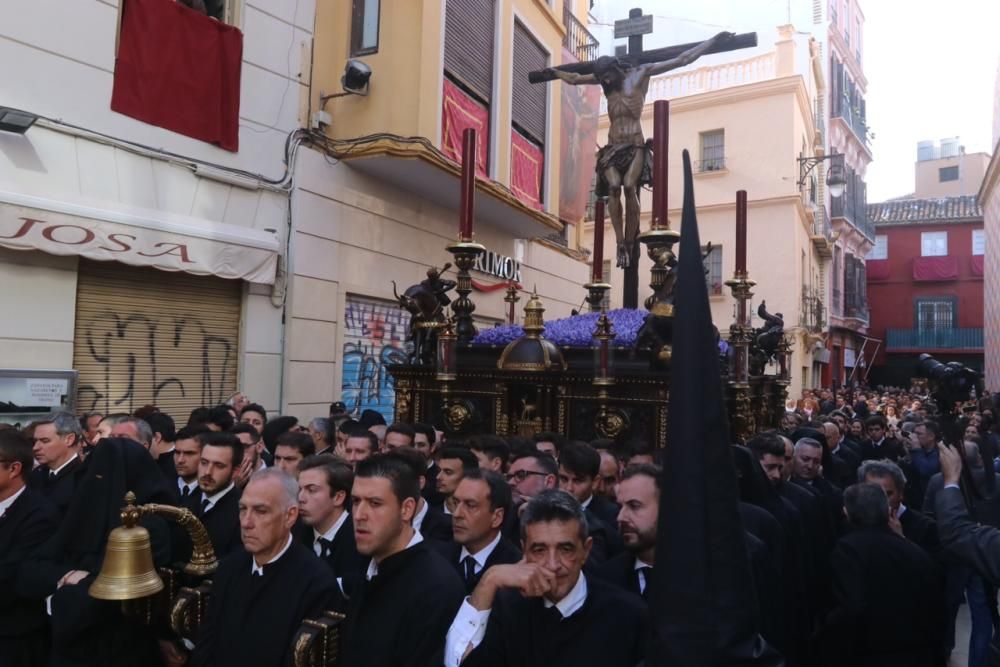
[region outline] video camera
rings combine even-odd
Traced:
[[[917,366],[917,374],[929,380],[932,393],[939,408],[943,412],[950,412],[957,403],[963,403],[971,398],[974,389],[978,398],[983,392],[983,378],[982,374],[958,362],[941,363],[929,354],[920,354]]]

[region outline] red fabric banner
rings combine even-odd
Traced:
[[[243,36],[239,29],[208,17],[171,0],[124,0],[111,103],[112,110],[151,124],[234,151],[238,150],[238,130]]]
[[[913,279],[917,281],[935,281],[952,280],[958,278],[958,262],[956,257],[944,256],[932,256],[930,257],[915,257],[913,260]]]
[[[535,208],[542,210],[541,192],[544,163],[544,154],[538,146],[524,137],[512,128],[511,133],[512,148],[511,153],[511,190],[521,201]]]
[[[890,275],[890,269],[888,260],[867,260],[866,265],[866,275],[868,280],[881,280],[888,279]]]
[[[972,275],[981,277],[984,276],[984,255],[972,255],[970,264]]]
[[[489,152],[489,110],[468,95],[445,77],[443,91],[443,104],[441,149],[444,154],[461,165],[463,131],[468,127],[477,130],[477,175],[487,178],[487,168]]]
[[[478,291],[487,293],[509,288],[509,283],[505,282],[491,284],[479,282],[472,278],[471,284],[474,289]],[[515,287],[519,290],[524,289],[520,283],[514,283]]]

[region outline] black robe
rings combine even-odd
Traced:
[[[209,535],[217,558],[221,559],[238,550],[242,550],[239,522],[239,502],[241,495],[241,490],[234,486],[207,512],[202,512],[200,508],[196,514],[204,525]]]
[[[623,551],[610,559],[588,570],[587,574],[612,584],[634,595],[647,599],[640,587],[639,577],[635,567],[636,559],[634,553],[627,551]],[[647,574],[646,583],[646,590],[648,593],[651,581],[652,571]]]
[[[264,566],[262,576],[252,575],[252,556],[247,552],[235,553],[223,560],[213,578],[211,596],[191,660],[191,667],[246,667],[254,665],[273,667],[291,666],[293,656],[293,639],[303,620],[320,616],[337,596],[337,584],[331,572],[309,550],[293,540],[288,550],[276,561]]]
[[[870,439],[864,440],[860,445],[862,461],[872,460],[887,459],[896,462],[904,456],[905,450],[902,444],[897,440],[887,437],[885,437],[878,446]]]
[[[933,520],[907,506],[907,509],[899,519],[905,537],[912,542],[925,550],[933,559],[937,560],[942,556],[941,547],[936,524]]]
[[[598,665],[602,667],[631,667],[643,661],[646,636],[646,622],[645,605],[640,598],[595,577],[587,577],[587,599],[578,611],[561,620],[554,620],[551,611],[545,609],[543,598],[525,598],[518,591],[504,590],[497,593],[483,640],[467,657],[462,667],[549,667],[557,665]]]
[[[518,563],[522,556],[520,549],[501,536],[499,541],[486,560],[485,567],[479,572],[473,575],[472,580],[466,581],[464,565],[460,560],[463,545],[453,542],[445,544],[432,544],[438,551],[455,569],[464,582],[466,593],[470,595],[486,570],[494,565]]]
[[[157,466],[166,481],[171,492],[174,493],[176,499],[179,500],[179,494],[176,480],[178,476],[176,470],[173,450],[159,455],[156,459]]]
[[[594,494],[588,506],[589,510],[607,524],[612,527],[617,527],[618,524],[617,519],[620,509],[618,505],[611,500]]]
[[[346,625],[342,635],[340,664],[360,667],[441,667],[445,636],[465,596],[462,580],[448,562],[425,543],[422,542],[382,560],[378,568],[378,574],[370,581],[366,581],[352,597]]]
[[[451,516],[443,511],[442,506],[436,506],[426,502],[427,511],[420,526],[420,533],[424,539],[435,540],[442,542],[450,542],[453,537]]]
[[[888,527],[858,529],[839,539],[832,555],[833,590],[836,605],[827,620],[823,654],[827,665],[862,667],[937,667],[945,664],[943,653],[944,604],[942,583],[935,565],[923,549],[890,531]]]
[[[80,480],[86,469],[83,461],[78,455],[74,460],[61,469],[55,477],[50,476],[50,469],[46,465],[39,466],[32,470],[27,479],[28,486],[44,495],[56,508],[60,514],[60,517],[65,515]]]
[[[352,520],[349,513],[344,523],[337,532],[332,542],[327,555],[320,558],[329,568],[334,577],[339,578],[344,595],[349,598],[355,588],[361,584],[368,561],[358,553],[356,543]],[[315,533],[312,527],[300,522],[295,527],[293,532],[297,541],[314,554]]]
[[[38,548],[47,540],[58,525],[58,511],[46,498],[31,488],[25,488],[0,519],[0,665],[7,667],[28,667],[45,664],[48,644],[48,621],[42,600],[22,597],[14,589],[20,563],[33,557]]]

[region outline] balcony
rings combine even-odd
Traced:
[[[851,318],[867,324],[870,319],[870,312],[868,307],[866,295],[855,292],[848,291],[845,295],[844,310],[842,315],[846,318]]]
[[[858,140],[869,154],[871,151],[869,140],[869,129],[864,116],[858,108],[852,108],[850,98],[846,95],[841,99],[839,104],[834,105],[831,115],[834,118],[841,118],[851,130]]]
[[[874,223],[869,219],[867,202],[866,185],[860,177],[853,173],[848,175],[848,184],[847,188],[842,196],[831,198],[831,217],[844,219],[856,228],[864,236],[874,243],[875,233]]]
[[[982,352],[984,345],[983,328],[920,329],[887,329],[886,347],[888,351],[915,350],[923,351],[938,350],[965,350]]]
[[[820,291],[803,285],[802,290],[802,298],[799,325],[812,333],[818,333],[824,330],[826,326],[826,308]]]
[[[599,55],[599,42],[573,14],[568,6],[564,3],[563,10],[563,24],[566,30],[563,42],[564,47],[572,53],[578,61],[586,61],[595,60]]]
[[[822,257],[828,258],[832,257],[833,251],[833,238],[832,225],[830,220],[826,213],[825,207],[819,206],[813,211],[813,218],[811,238],[815,248]]]

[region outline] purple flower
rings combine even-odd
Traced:
[[[575,316],[546,322],[544,336],[558,345],[568,347],[590,347],[592,343],[592,335],[600,313],[585,313]],[[614,341],[616,347],[629,347],[634,344],[639,330],[647,314],[645,310],[619,309],[607,312],[617,336]],[[505,345],[524,335],[523,328],[516,324],[481,330],[472,343],[486,345]]]

